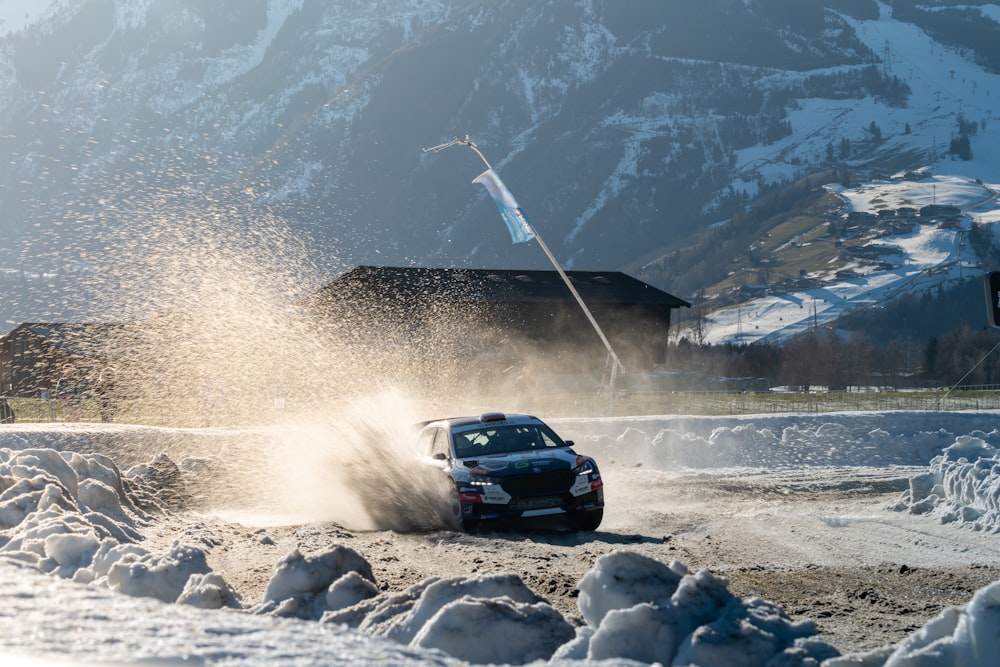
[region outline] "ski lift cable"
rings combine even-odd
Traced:
[[[1000,342],[999,342],[978,360],[962,377],[951,387],[947,390],[942,398],[942,400],[948,397],[952,391],[954,389],[958,386],[980,365],[994,352],[1000,347]]]

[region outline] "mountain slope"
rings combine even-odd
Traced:
[[[955,129],[958,112],[984,128],[973,140],[974,156],[989,137],[990,93],[1000,94],[995,77],[969,55],[944,47],[925,33],[935,17],[918,16],[922,27],[894,19],[888,6],[865,0],[840,0],[817,4],[783,0],[681,2],[589,0],[580,3],[462,0],[327,3],[316,0],[235,0],[195,6],[176,0],[55,0],[43,11],[33,4],[23,20],[0,23],[0,149],[12,157],[0,166],[0,267],[10,271],[0,288],[15,295],[0,314],[6,321],[106,314],[109,299],[149,300],[136,286],[163,288],[161,257],[186,252],[190,245],[251,247],[264,235],[306,292],[353,264],[370,263],[548,268],[534,244],[511,246],[486,195],[469,183],[484,167],[470,151],[425,155],[419,149],[468,132],[485,152],[564,266],[581,269],[634,267],[637,276],[684,297],[698,289],[685,274],[649,261],[686,246],[699,230],[736,212],[768,188],[830,164],[829,143],[839,147],[834,161],[935,160]]]

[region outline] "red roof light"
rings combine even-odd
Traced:
[[[490,413],[485,413],[481,415],[480,420],[484,423],[494,422],[501,421],[506,421],[506,416],[504,413],[496,412],[492,412]]]

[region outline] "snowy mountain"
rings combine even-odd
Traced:
[[[459,147],[434,155],[420,149],[468,133],[497,169],[564,266],[580,269],[621,269],[686,298],[699,287],[692,272],[669,260],[710,225],[726,219],[775,186],[830,166],[908,170],[945,161],[935,172],[997,183],[991,102],[1000,89],[992,30],[999,30],[1000,6],[983,3],[770,0],[679,2],[589,0],[579,3],[467,0],[348,2],[260,0],[192,5],[175,0],[9,0],[0,6],[0,146],[9,159],[0,164],[0,283],[4,329],[20,321],[108,314],[108,299],[129,300],[133,311],[165,289],[162,259],[192,254],[211,266],[211,255],[191,248],[254,248],[265,238],[269,260],[296,274],[299,291],[311,290],[346,268],[360,263],[549,268],[535,244],[511,245],[485,192],[469,183],[484,167],[474,154]],[[974,127],[970,160],[954,160],[947,153],[962,127]]]

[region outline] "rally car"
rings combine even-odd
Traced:
[[[463,529],[472,529],[487,523],[547,517],[560,520],[579,530],[592,531],[597,529],[603,518],[604,498],[602,477],[594,459],[575,453],[572,441],[564,441],[543,421],[531,415],[490,412],[477,417],[450,418],[425,423],[420,433],[418,445],[431,464],[446,472],[454,482],[459,518]]]

